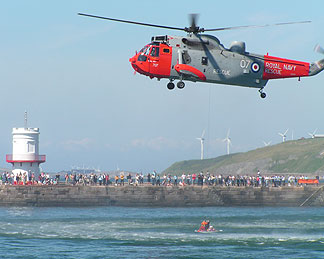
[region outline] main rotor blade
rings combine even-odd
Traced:
[[[161,28],[167,29],[178,30],[184,31],[186,29],[182,28],[176,27],[165,26],[153,24],[139,22],[124,20],[111,18],[99,16],[89,14],[79,13],[78,14],[78,15],[85,16],[93,18],[103,19],[113,21],[127,23],[139,25],[146,26]]]
[[[261,27],[276,26],[287,25],[294,24],[309,23],[312,21],[302,21],[298,22],[290,22],[278,23],[272,24],[258,25],[254,25],[240,26],[226,27],[211,29],[204,29],[204,31],[214,31],[231,30],[235,29],[250,28],[257,28]]]

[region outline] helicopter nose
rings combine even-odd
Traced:
[[[131,65],[135,71],[139,73],[144,75],[148,75],[148,70],[147,66],[148,64],[147,62],[139,61],[138,62],[139,55],[137,52],[134,56],[129,59]]]
[[[136,55],[134,56],[130,58],[129,57],[129,62],[130,62],[132,66],[135,71],[138,71],[138,67],[136,63]]]
[[[136,55],[135,55],[129,59],[129,62],[133,63],[131,64],[136,63]]]

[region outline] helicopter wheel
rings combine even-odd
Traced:
[[[175,87],[174,83],[170,82],[167,84],[167,88],[170,90],[173,90]]]
[[[263,88],[262,88],[259,90],[261,98],[264,98],[262,99],[266,98],[266,93],[263,92]]]
[[[183,89],[185,87],[185,83],[183,81],[179,81],[177,84],[177,86],[179,89]]]

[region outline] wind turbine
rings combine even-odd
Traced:
[[[263,141],[263,142],[266,147],[269,146],[270,146],[271,142],[272,141],[267,142]]]
[[[316,128],[313,133],[307,133],[312,137],[310,138],[315,138],[315,135],[317,131],[317,128]]]
[[[289,129],[288,129],[284,132],[286,133],[279,133],[281,132],[277,133],[281,136],[282,136],[283,140],[282,142],[285,142],[286,140],[286,135]]]
[[[200,141],[201,147],[201,160],[205,159],[204,158],[204,139],[205,141],[204,137],[205,131],[204,129],[200,138],[195,138]]]
[[[231,138],[229,136],[230,132],[230,128],[227,133],[227,135],[225,139],[223,139],[223,142],[227,142],[227,155],[231,154],[230,153]]]

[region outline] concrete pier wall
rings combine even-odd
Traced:
[[[59,185],[57,186],[9,186],[2,185],[0,188],[0,206],[26,206],[49,207],[57,206],[66,207],[112,206],[147,207],[194,207],[217,206],[283,206],[298,207],[301,205],[306,207],[313,206],[324,206],[324,186],[287,187],[275,188],[231,187],[207,186],[202,187],[196,186],[175,187],[141,186],[76,186]]]

